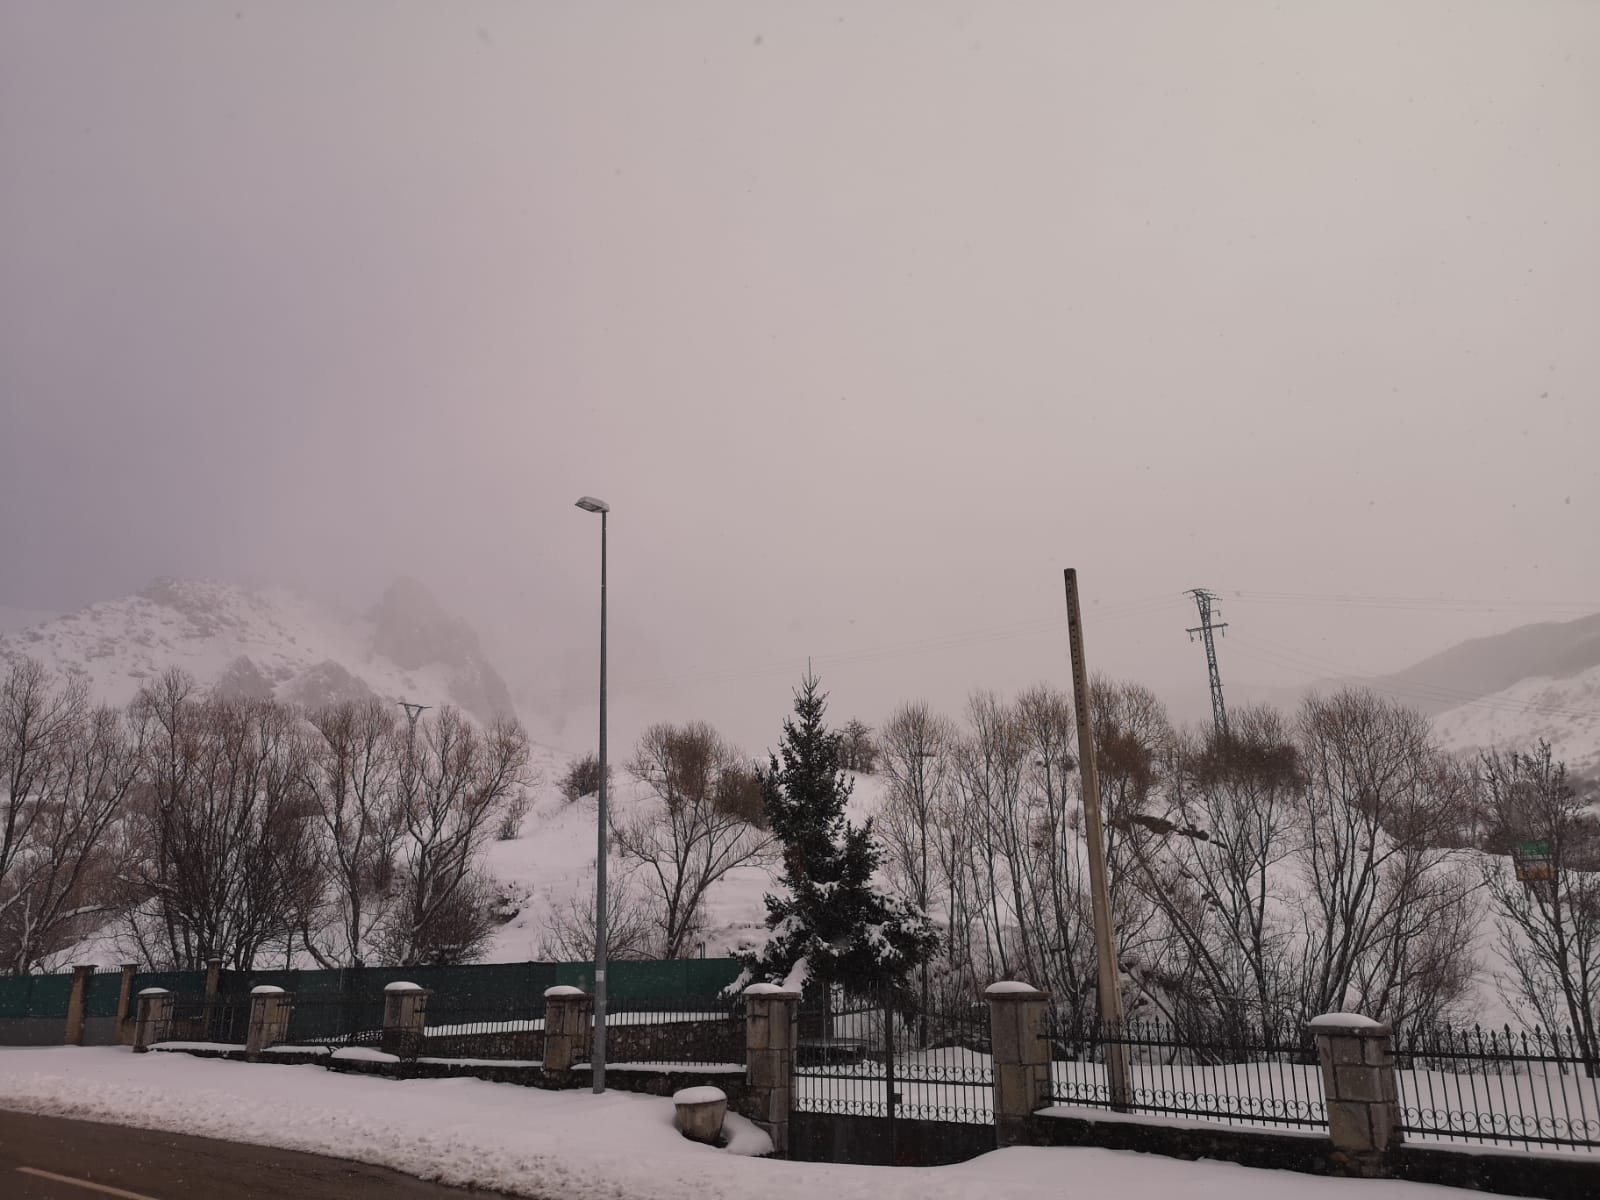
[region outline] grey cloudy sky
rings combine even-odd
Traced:
[[[653,717],[706,716],[753,749],[770,743],[807,654],[815,655],[840,717],[923,694],[953,710],[970,687],[1066,681],[1060,568],[1083,571],[1092,666],[1148,680],[1188,713],[1206,702],[1183,589],[1204,584],[1228,599],[1224,678],[1261,683],[1402,665],[1462,637],[1599,607],[1600,6],[1592,3],[672,3],[126,3],[8,0],[0,6],[0,604],[61,609],[128,592],[158,574],[245,577],[363,601],[405,571],[471,618],[546,713],[584,714],[592,699],[597,528],[571,501],[586,492],[611,501],[615,711],[625,737]]]

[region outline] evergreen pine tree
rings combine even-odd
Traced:
[[[841,735],[828,730],[823,723],[826,701],[815,676],[808,674],[795,694],[794,716],[784,721],[781,755],[770,755],[768,767],[758,772],[769,826],[782,847],[784,895],[766,897],[768,938],[763,947],[742,955],[749,979],[804,984],[806,980],[856,993],[885,988],[903,1001],[910,997],[905,977],[934,952],[938,936],[922,911],[874,888],[872,879],[882,852],[873,838],[871,818],[857,828],[843,814],[852,786],[841,768]]]

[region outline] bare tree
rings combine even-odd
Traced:
[[[884,869],[901,897],[926,913],[933,909],[939,864],[931,847],[939,798],[945,794],[952,766],[950,752],[958,734],[947,718],[935,714],[925,702],[901,704],[884,724],[879,740],[881,763],[888,784],[875,827],[885,847]]]
[[[1164,705],[1147,687],[1096,675],[1090,682],[1091,720],[1100,788],[1111,913],[1121,962],[1138,994],[1131,996],[1130,1012],[1149,1002],[1164,1010],[1165,997],[1182,992],[1190,971],[1186,962],[1173,974],[1175,944],[1171,929],[1160,917],[1158,908],[1141,887],[1142,879],[1134,861],[1134,836],[1151,811],[1165,806],[1164,791],[1169,787],[1175,735]]]
[[[1041,986],[1049,989],[1061,1007],[1080,1019],[1094,1002],[1094,954],[1078,788],[1072,780],[1077,768],[1075,720],[1069,696],[1041,685],[1023,692],[1017,699],[1017,716],[1028,759],[1024,784],[1035,794],[1031,860],[1027,873],[1032,889],[1031,918],[1035,926],[1034,944],[1039,947]]]
[[[842,769],[869,774],[877,770],[878,748],[871,728],[857,718],[851,718],[841,730],[840,763]]]
[[[91,708],[81,680],[57,688],[39,663],[25,658],[10,665],[0,690],[0,801],[0,962],[10,973],[27,973],[86,931],[86,923],[103,918],[113,900],[121,847],[115,825],[136,778],[137,757],[120,714],[108,708]]]
[[[591,753],[572,761],[562,781],[562,793],[569,802],[575,802],[584,796],[598,793],[601,775],[599,759],[596,754]],[[607,785],[611,782],[611,769],[608,763],[606,770]]]
[[[1169,998],[1175,1019],[1261,1023],[1278,1027],[1291,1017],[1290,981],[1285,970],[1293,931],[1273,892],[1280,865],[1291,854],[1301,778],[1291,732],[1275,710],[1235,709],[1228,734],[1215,731],[1182,746],[1175,758],[1165,815],[1128,818],[1128,845],[1143,881],[1145,895],[1160,909],[1183,960],[1166,968],[1168,977],[1182,977],[1185,985]]]
[[[305,948],[322,967],[365,966],[372,934],[386,918],[397,895],[397,857],[404,826],[399,799],[397,721],[391,707],[373,698],[342,703],[310,714],[314,735],[306,761],[308,791],[316,803],[322,826],[318,847],[329,884],[325,911],[306,915],[300,931]]]
[[[404,965],[466,961],[477,954],[494,926],[488,891],[476,873],[477,855],[491,834],[499,808],[526,782],[528,740],[519,723],[504,719],[482,733],[456,709],[446,706],[418,725],[420,736],[408,730],[398,761],[402,850],[399,869],[399,900],[379,929],[379,943],[388,960]]]
[[[269,943],[289,944],[300,917],[321,892],[322,876],[315,841],[316,807],[305,786],[307,746],[303,728],[292,711],[273,702],[196,696],[192,679],[176,669],[142,691],[134,706],[135,720],[142,732],[147,790],[133,813],[140,832],[135,875],[148,900],[133,916],[133,930],[152,961],[193,970],[214,954],[236,969],[249,969]]]
[[[1000,978],[1039,979],[1029,931],[1021,918],[1027,913],[1025,848],[1029,819],[1024,807],[1023,786],[1026,746],[1014,709],[993,692],[979,691],[970,696],[967,711],[968,732],[956,751],[953,789],[966,815],[969,855],[961,868],[970,874],[970,895],[981,934],[986,967]]]
[[[947,787],[956,732],[952,724],[920,701],[899,706],[884,725],[878,740],[879,761],[888,784],[875,827],[885,848],[884,869],[899,896],[923,914],[932,915],[938,884],[939,857],[931,844],[936,832],[938,802]],[[930,1006],[933,964],[926,959],[919,967],[920,1004],[924,1015]],[[927,1027],[925,1016],[919,1028],[925,1044]]]
[[[1467,801],[1467,781],[1432,745],[1428,723],[1420,714],[1365,692],[1345,691],[1328,698],[1313,697],[1302,706],[1298,726],[1299,759],[1305,785],[1299,794],[1298,837],[1294,858],[1302,878],[1298,1009],[1301,1017],[1352,1008],[1396,1024],[1438,1019],[1463,992],[1472,972],[1467,901],[1476,884],[1447,843]]]
[[[750,790],[752,774],[746,763],[708,724],[698,722],[682,726],[656,724],[642,735],[628,770],[650,788],[658,800],[623,819],[612,818],[611,835],[618,855],[637,864],[656,911],[661,958],[682,958],[703,921],[703,905],[708,890],[734,868],[764,860],[771,840],[740,811]]]
[[[656,923],[651,914],[651,908],[632,885],[631,875],[625,865],[609,871],[606,886],[607,908],[607,960],[640,960],[652,957],[651,945],[656,933]],[[542,939],[539,951],[542,956],[560,961],[592,961],[596,947],[595,894],[595,873],[591,867],[584,880],[563,904],[552,910],[550,924]]]
[[[1600,839],[1600,825],[1589,811],[1595,797],[1581,795],[1568,782],[1565,765],[1554,759],[1549,743],[1541,741],[1532,753],[1484,754],[1477,779],[1501,839],[1507,844],[1541,842],[1547,857],[1522,881],[1504,858],[1487,858],[1483,873],[1499,917],[1500,951],[1512,974],[1501,984],[1507,1000],[1515,1006],[1527,1006],[1548,1029],[1570,1028],[1593,1075],[1600,1060]]]

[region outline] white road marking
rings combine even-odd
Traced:
[[[29,1167],[16,1167],[18,1172],[74,1186],[107,1195],[123,1198],[123,1200],[156,1200],[153,1197],[116,1187],[78,1179],[48,1171]]]

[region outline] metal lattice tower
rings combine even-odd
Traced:
[[[1201,624],[1186,631],[1192,640],[1197,633],[1201,636],[1206,653],[1215,729],[1220,734],[1226,736],[1229,731],[1222,686],[1217,660],[1213,635],[1213,631],[1224,631],[1227,627],[1226,623],[1216,623],[1213,618],[1221,613],[1214,608],[1216,596],[1204,588],[1197,588],[1185,593],[1195,598]]]
[[[398,700],[397,704],[405,710],[409,725],[409,735],[414,742],[416,724],[421,713],[433,707],[416,703]]]

